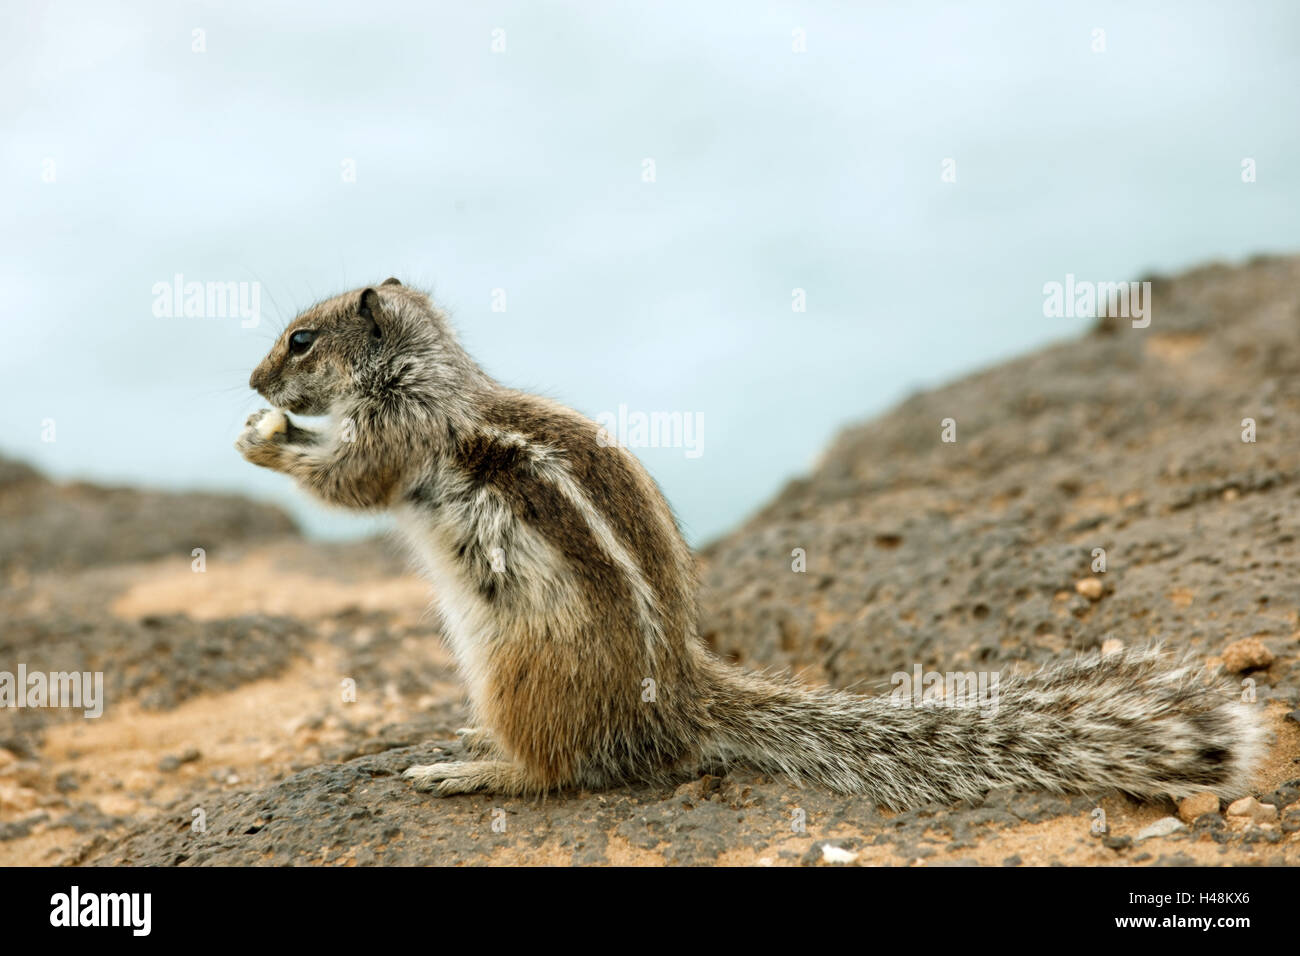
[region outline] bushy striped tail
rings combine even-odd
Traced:
[[[1185,658],[1174,661],[1157,646],[1102,656],[1096,653],[999,681],[994,698],[956,706],[901,706],[888,696],[866,698],[716,666],[715,696],[710,709],[719,729],[706,756],[715,762],[745,764],[845,793],[860,794],[893,809],[978,798],[991,789],[1010,788],[1089,793],[1117,790],[1143,797],[1167,794],[1175,798],[1206,790],[1231,799],[1245,792],[1263,747],[1263,721],[1256,707],[1240,701],[1240,690]]]

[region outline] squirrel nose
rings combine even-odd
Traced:
[[[260,366],[252,372],[249,381],[250,388],[260,393],[264,384],[264,376]]]

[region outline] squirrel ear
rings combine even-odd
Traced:
[[[384,281],[380,286],[385,286],[394,285],[401,286],[402,283],[395,277],[390,277]]]
[[[381,305],[379,294],[372,288],[367,288],[362,291],[359,299],[358,312],[361,317],[371,322],[371,333],[377,338],[381,337],[382,333],[376,317]]]

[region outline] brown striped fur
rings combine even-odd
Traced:
[[[409,768],[407,775],[417,786],[445,794],[483,790],[508,794],[678,779],[702,767],[744,763],[898,806],[971,797],[992,787],[1021,785],[1060,790],[1121,788],[1140,794],[1241,790],[1258,749],[1258,722],[1222,683],[1202,681],[1193,668],[1148,651],[1071,662],[1004,684],[997,715],[898,709],[882,699],[862,698],[741,672],[713,658],[697,635],[697,570],[670,508],[640,463],[622,447],[601,445],[596,424],[556,402],[508,389],[491,380],[460,347],[441,312],[422,294],[392,281],[321,302],[296,318],[249,380],[278,410],[329,417],[329,426],[312,432],[293,422],[267,439],[256,426],[269,409],[251,417],[236,446],[250,462],[284,472],[328,503],[361,510],[388,510],[433,581],[446,635],[466,680],[475,726],[463,735],[479,759]],[[298,329],[317,333],[309,349],[294,355],[288,341]]]

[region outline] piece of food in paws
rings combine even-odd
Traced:
[[[287,431],[288,422],[284,413],[278,409],[271,409],[257,421],[256,428],[259,436],[265,440],[269,440],[279,433]]]

